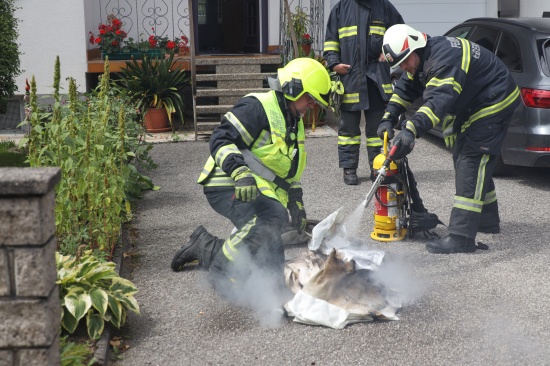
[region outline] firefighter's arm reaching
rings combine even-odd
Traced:
[[[462,85],[465,81],[466,75],[462,70],[452,65],[444,65],[439,67],[426,70],[427,77],[426,88],[423,93],[424,103],[417,111],[412,118],[404,123],[402,130],[394,139],[393,144],[399,146],[394,159],[399,159],[404,157],[411,152],[414,147],[414,142],[415,138],[420,137],[439,123],[458,98],[462,89]],[[412,96],[414,96],[413,80],[408,72],[407,75],[403,75],[396,87],[395,92],[391,99],[387,109],[385,117],[396,118],[391,113],[398,113],[403,111],[410,105]]]
[[[446,114],[452,107],[460,95],[466,76],[462,70],[452,65],[444,65],[428,73],[429,78],[426,84],[426,88],[423,95],[424,103],[417,111],[404,127],[412,132],[416,137],[420,137],[441,122]]]

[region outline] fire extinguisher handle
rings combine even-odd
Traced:
[[[399,146],[395,145],[390,149],[390,151],[383,164],[384,167],[388,168],[392,160],[393,156],[396,151],[398,147]]]

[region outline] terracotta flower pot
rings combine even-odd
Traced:
[[[151,108],[144,114],[144,121],[145,127],[147,131],[152,133],[163,132],[167,132],[172,130],[168,116],[167,111],[163,108]]]
[[[302,44],[302,49],[304,53],[304,56],[309,56],[309,55],[311,52],[312,44]]]

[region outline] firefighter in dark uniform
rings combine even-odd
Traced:
[[[174,271],[181,271],[185,264],[197,260],[200,267],[209,270],[209,278],[216,289],[221,290],[229,288],[233,290],[249,276],[252,266],[275,279],[278,286],[285,287],[283,274],[284,256],[281,234],[283,229],[289,222],[289,212],[294,226],[300,231],[306,227],[306,215],[303,203],[300,179],[306,163],[304,126],[301,118],[307,110],[318,104],[326,109],[331,85],[330,75],[322,64],[310,58],[297,58],[278,70],[277,77],[269,80],[272,91],[250,94],[239,100],[229,112],[224,115],[219,126],[213,131],[210,141],[210,155],[197,182],[204,186],[204,192],[209,203],[216,212],[228,218],[237,229],[227,240],[218,239],[200,226],[191,234],[189,242],[175,254],[171,266]]]
[[[399,146],[393,158],[399,159],[411,152],[414,146],[414,140],[441,122],[448,147],[453,146],[453,158],[455,173],[455,196],[448,229],[450,235],[426,243],[428,251],[434,253],[474,252],[476,248],[475,239],[477,232],[500,233],[500,222],[495,187],[492,177],[494,166],[514,111],[520,102],[519,91],[506,66],[491,52],[475,43],[459,38],[438,36],[430,37],[406,25],[397,25],[388,29],[384,37],[383,53],[391,67],[400,66],[404,72],[396,86],[379,128],[379,136],[387,131],[391,136],[399,115],[417,98],[422,96],[424,102],[411,119],[402,123],[402,130],[393,141],[393,145]]]
[[[380,152],[383,142],[376,134],[379,123],[383,115],[385,106],[392,93],[390,70],[380,53],[383,37],[386,29],[395,24],[404,23],[403,18],[388,0],[342,0],[332,8],[327,24],[323,55],[330,70],[339,74],[344,90],[340,110],[340,118],[338,134],[338,144],[339,166],[344,171],[344,182],[349,185],[358,185],[357,171],[361,139],[360,121],[362,110],[366,121],[365,135],[370,171],[372,177],[373,160]]]

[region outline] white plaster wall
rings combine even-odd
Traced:
[[[424,0],[420,4],[418,0],[393,0],[392,2],[404,19],[407,24],[420,31],[433,36],[441,35],[454,26],[470,18],[487,16],[487,0],[464,0],[460,1],[454,0]]]
[[[85,74],[87,70],[86,50],[93,47],[88,42],[88,31],[96,31],[99,23],[98,0],[16,0],[15,4],[19,8],[14,15],[21,21],[19,25],[19,42],[21,54],[21,68],[23,72],[16,80],[19,95],[24,94],[25,80],[35,76],[39,94],[49,94],[52,90],[54,64],[56,55],[60,55],[61,67],[61,84],[66,92],[68,88],[65,79],[70,76],[76,79],[79,92],[85,92]],[[391,0],[403,16],[407,23],[431,35],[441,34],[453,26],[471,17],[485,16],[496,17],[498,9],[498,0],[421,0]],[[280,1],[268,0],[269,21],[268,28],[269,45],[276,45],[279,41],[279,13]],[[543,11],[550,11],[550,0],[520,0],[520,17],[541,17]],[[324,19],[326,24],[331,7],[338,2],[334,0],[325,0],[325,14]],[[299,0],[289,0],[291,9],[296,6]],[[309,6],[309,0],[302,0],[302,6]]]
[[[87,69],[86,52],[86,38],[88,31],[85,26],[84,0],[18,0],[14,3],[19,9],[15,12],[15,17],[20,20],[18,28],[19,34],[19,49],[22,54],[20,58],[22,73],[16,80],[19,90],[17,94],[24,94],[25,82],[26,77],[30,81],[34,74],[37,85],[37,93],[42,94],[50,94],[52,90],[55,58],[59,55],[61,66],[61,80],[62,92],[68,92],[68,83],[64,80],[70,76],[75,78],[80,91],[85,92],[85,74]]]
[[[550,0],[520,0],[520,17],[542,17],[542,12],[546,11],[550,12]]]
[[[498,8],[498,0],[421,0],[392,0],[391,2],[402,15],[406,23],[422,31],[431,35],[441,35],[455,25],[469,18],[477,17],[492,16],[496,17]],[[272,45],[278,44],[279,10],[279,1],[273,1],[269,0],[269,44]],[[324,20],[326,25],[331,9],[339,0],[325,0],[325,13]],[[289,5],[292,11],[298,2],[298,0],[289,0]],[[306,6],[310,3],[306,0],[302,0],[302,6]]]

